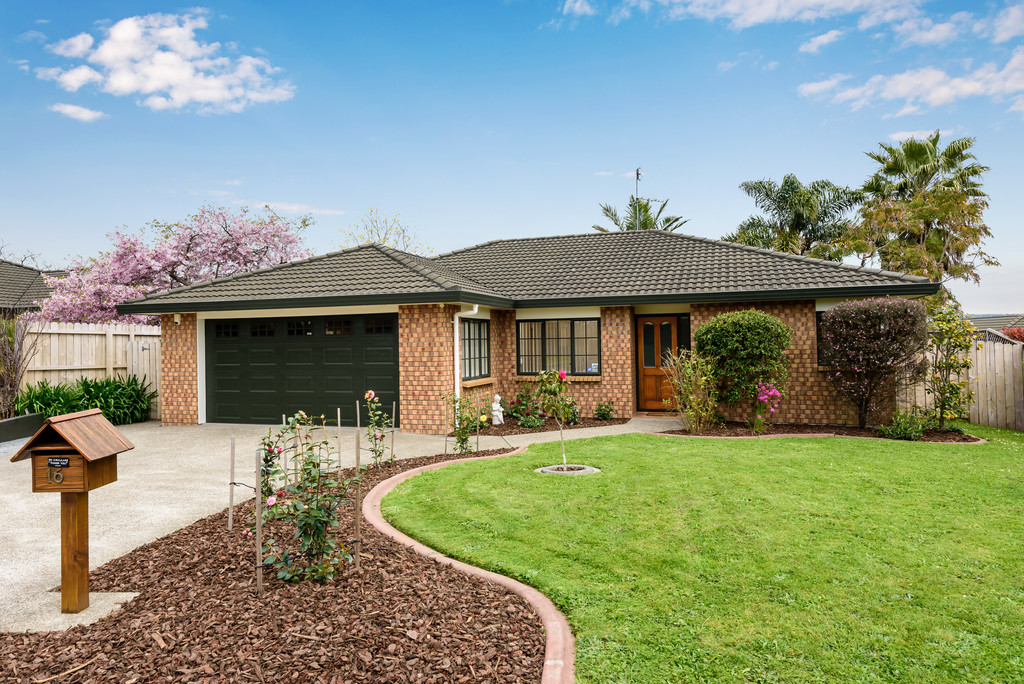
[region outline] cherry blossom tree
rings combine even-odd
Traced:
[[[280,217],[267,206],[261,213],[251,213],[247,207],[235,213],[228,209],[205,206],[184,221],[173,223],[154,221],[136,233],[116,231],[108,235],[113,247],[95,257],[75,260],[69,267],[67,278],[46,278],[53,293],[36,316],[39,320],[93,323],[151,323],[154,317],[118,315],[116,304],[159,291],[252,271],[311,255],[302,242],[301,232],[313,223],[309,216],[292,221]]]

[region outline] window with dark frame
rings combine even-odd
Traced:
[[[365,319],[365,333],[368,335],[389,335],[394,333],[392,317],[369,317]]]
[[[254,338],[259,337],[273,337],[275,334],[275,321],[251,321],[249,335]]]
[[[462,369],[462,380],[472,380],[490,377],[490,350],[489,321],[480,319],[465,319],[461,319],[461,336],[460,349]]]
[[[328,319],[325,324],[325,334],[329,336],[336,335],[352,335],[352,323],[351,319]]]
[[[225,323],[218,323],[220,322],[214,324],[214,334],[215,338],[235,338],[239,337],[240,331],[240,327],[237,322]]]
[[[545,370],[564,370],[571,375],[599,375],[601,371],[600,364],[600,320],[595,319],[551,319],[539,321],[517,321],[517,373],[524,375],[533,375]]]
[[[313,335],[313,322],[309,319],[292,319],[287,321],[286,332],[287,336],[309,336]]]

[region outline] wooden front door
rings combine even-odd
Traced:
[[[670,398],[671,390],[662,366],[664,353],[678,348],[678,315],[637,317],[638,379],[639,383],[638,394],[639,401],[638,406],[640,410],[664,410],[668,408],[663,401]]]

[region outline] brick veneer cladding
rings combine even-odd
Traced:
[[[856,424],[856,415],[852,408],[838,396],[823,372],[818,370],[815,307],[814,300],[736,303],[695,304],[691,305],[691,329],[694,333],[700,326],[722,313],[754,308],[778,317],[793,330],[791,346],[787,353],[791,363],[788,386],[788,396],[782,400],[774,422],[787,422],[805,424]],[[735,420],[744,420],[750,417],[750,407],[739,404],[733,407],[723,407],[726,417]]]
[[[198,423],[197,321],[196,314],[183,314],[180,325],[175,325],[171,314],[161,315],[161,420],[163,425],[192,425]]]
[[[399,306],[399,371],[400,423],[403,431],[418,433],[439,434],[444,433],[445,409],[441,394],[454,392],[454,360],[453,317],[461,307],[445,304]]]
[[[601,312],[601,378],[570,378],[569,394],[575,399],[583,416],[593,416],[597,401],[615,401],[616,417],[632,417],[635,406],[635,360],[633,344],[633,319],[631,307],[602,307]],[[523,382],[533,382],[534,376],[516,376],[516,312],[509,310],[493,310],[491,314],[491,358],[493,383],[466,389],[463,394],[489,408],[496,392],[508,400],[515,397]]]

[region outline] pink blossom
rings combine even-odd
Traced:
[[[364,396],[364,397],[367,401],[371,401],[375,398],[375,394],[372,390],[368,390]]]
[[[266,502],[267,506],[274,506],[276,502],[276,497],[272,495],[266,499]]]
[[[378,432],[376,433],[376,437],[378,440],[383,439],[384,435],[382,434],[384,433]]]
[[[563,370],[559,370],[558,373],[559,380],[565,380],[567,376],[567,372]]]

